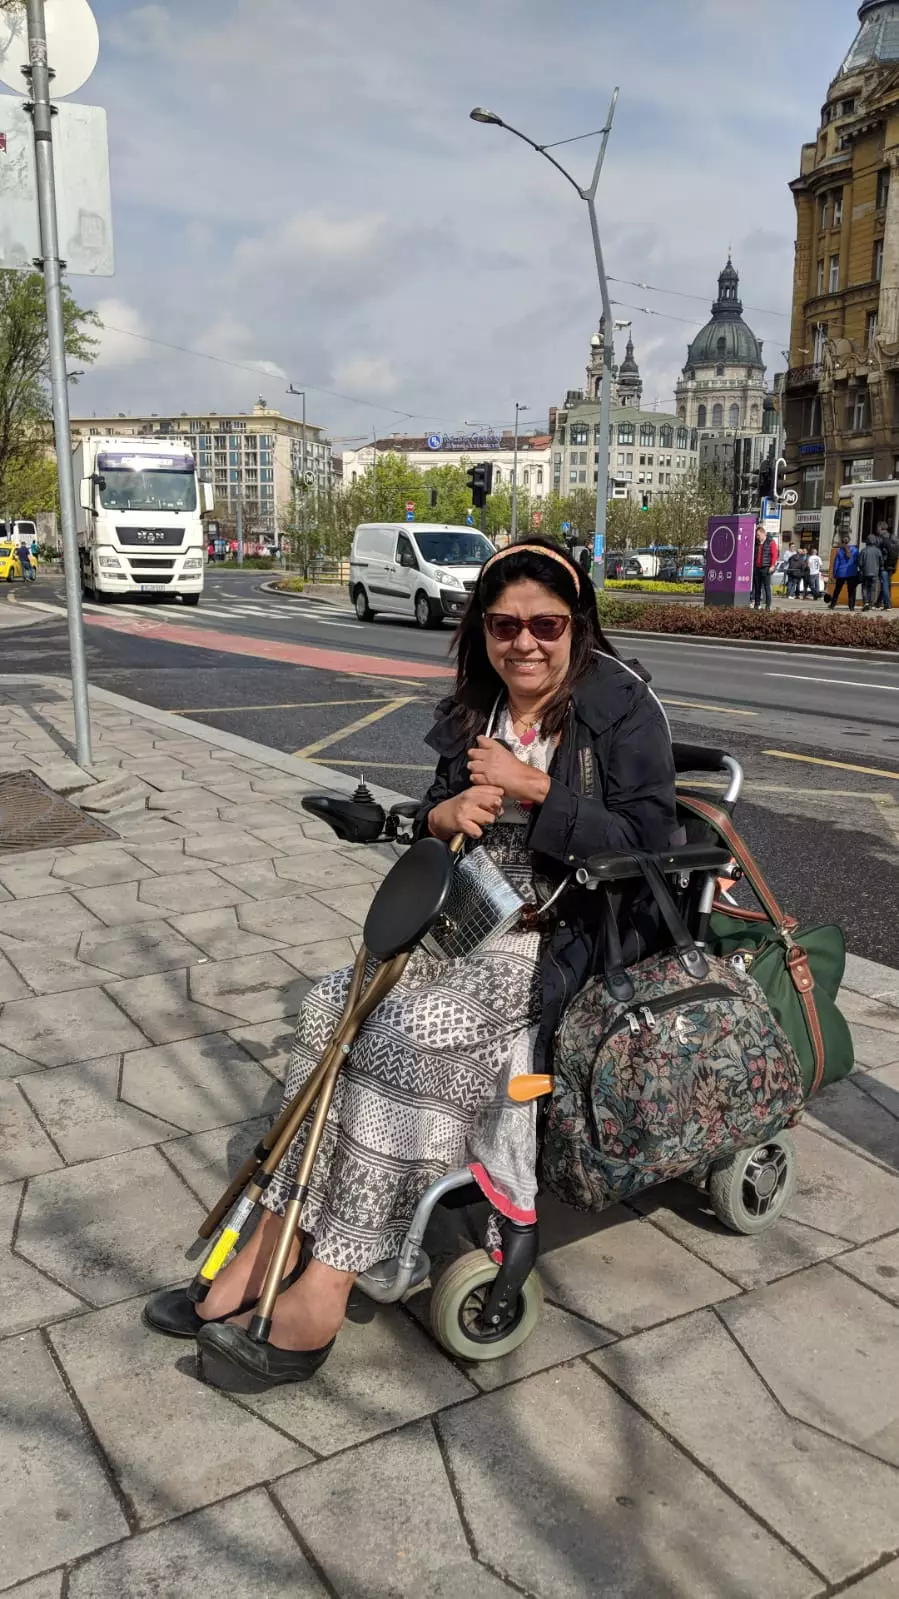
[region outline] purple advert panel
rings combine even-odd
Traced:
[[[706,560],[705,603],[711,605],[742,607],[749,606],[751,596],[756,520],[753,516],[718,516],[708,520],[708,542]]]

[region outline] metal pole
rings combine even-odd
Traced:
[[[513,452],[513,471],[511,513],[511,528],[510,539],[513,544],[516,540],[517,534],[518,504],[518,485],[517,481],[518,459],[518,430],[520,406],[516,401],[515,408],[514,441]]]
[[[600,432],[597,467],[595,534],[602,538],[602,559],[594,562],[593,579],[595,587],[600,591],[605,589],[607,513],[610,446],[611,374],[614,332],[611,306],[595,206],[595,198],[619,94],[617,87],[613,93],[590,188],[584,194],[589,214],[605,328],[603,344],[603,364],[600,393]]]
[[[243,512],[242,499],[238,496],[236,511],[237,553],[237,558],[238,566],[242,566],[244,557],[244,545]]]
[[[92,765],[87,673],[81,602],[80,567],[67,384],[65,340],[52,142],[52,117],[44,8],[44,0],[26,0],[31,90],[31,112],[34,132],[37,190],[42,258],[38,264],[44,272],[51,390],[59,490],[73,703],[76,760],[81,767]]]

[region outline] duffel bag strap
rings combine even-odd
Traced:
[[[789,920],[780,906],[757,863],[734,826],[730,816],[721,808],[702,799],[678,792],[677,805],[706,820],[724,840],[767,915],[778,929],[789,925]]]
[[[616,1002],[630,1004],[635,996],[635,987],[625,968],[623,950],[614,907],[608,887],[602,884],[597,890],[603,916],[603,947],[604,965],[603,980],[608,993]],[[597,939],[595,949],[599,953],[600,943]]]
[[[635,852],[633,858],[638,866],[661,914],[678,954],[681,963],[688,975],[697,980],[703,980],[708,974],[708,963],[696,944],[680,912],[656,857]]]

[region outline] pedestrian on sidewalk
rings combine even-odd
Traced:
[[[34,582],[36,578],[36,571],[31,559],[31,553],[28,545],[23,538],[17,549],[17,554],[24,581]]]
[[[880,605],[882,609],[887,610],[891,609],[891,592],[892,582],[899,564],[899,539],[894,535],[887,535],[881,546],[883,557],[883,566],[881,574],[881,586]]]
[[[859,553],[858,570],[862,582],[863,602],[863,610],[868,611],[872,609],[881,591],[881,575],[884,564],[883,554],[875,533],[871,532],[868,536],[863,550]]]
[[[806,596],[816,600],[820,597],[821,587],[822,562],[817,547],[813,547],[807,557]]]
[[[855,611],[857,587],[859,582],[858,563],[858,548],[851,543],[851,534],[847,531],[841,534],[840,541],[835,554],[833,569],[833,589],[829,605],[832,610],[836,608],[844,585],[847,589],[849,611]]]
[[[807,570],[807,558],[804,552],[800,550],[795,550],[788,563],[787,572],[788,582],[787,587],[788,597],[796,599],[800,597],[801,590]]]
[[[763,597],[765,602],[765,609],[770,611],[772,604],[771,577],[778,560],[778,547],[776,539],[767,532],[763,524],[758,523],[755,534],[756,540],[754,559],[753,581],[751,605],[753,609],[761,609]]]
[[[438,1175],[467,1164],[500,1216],[527,1223],[536,1218],[537,1107],[511,1105],[504,1092],[508,1072],[548,1072],[552,1039],[566,1000],[586,982],[594,963],[592,922],[573,897],[546,933],[524,927],[500,936],[467,958],[439,960],[420,948],[413,953],[398,982],[360,1027],[346,1076],[340,1076],[308,1187],[302,1235],[293,1239],[284,1266],[300,1270],[277,1297],[269,1342],[254,1342],[247,1330],[294,1185],[306,1133],[301,1132],[263,1193],[264,1220],[196,1308],[181,1288],[153,1294],[144,1317],[157,1332],[196,1337],[205,1358],[213,1357],[255,1377],[262,1386],[308,1379],[325,1360],[344,1319],[349,1294],[357,1275],[398,1254],[417,1203]],[[664,714],[643,681],[618,661],[600,630],[592,581],[578,564],[545,539],[500,549],[483,565],[459,632],[455,693],[442,703],[428,741],[439,757],[435,779],[419,807],[418,833],[448,842],[460,832],[479,840],[524,896],[538,903],[569,874],[572,849],[656,851],[668,847],[676,827],[674,766]],[[348,967],[321,981],[303,1001],[285,1089],[287,1104],[309,1078],[343,1007],[352,975]],[[623,911],[627,943],[633,947],[638,900],[629,895]],[[593,782],[582,787],[581,769],[589,769]]]

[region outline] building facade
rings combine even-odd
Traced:
[[[279,517],[290,509],[295,495],[327,493],[332,485],[332,448],[321,427],[307,422],[304,435],[303,424],[272,409],[260,398],[252,413],[163,416],[125,416],[78,418],[71,421],[73,445],[86,437],[106,435],[178,437],[186,439],[193,449],[200,476],[213,484],[217,507],[231,516],[241,504],[248,533],[276,534]]]
[[[734,435],[752,435],[762,431],[766,392],[762,345],[743,319],[739,288],[739,277],[730,257],[718,278],[718,296],[712,307],[711,318],[689,345],[685,367],[676,387],[676,409],[678,417],[701,434],[729,432]]]
[[[895,0],[864,0],[858,12],[859,30],[826,95],[816,138],[802,148],[800,176],[791,184],[797,217],[790,356],[786,397],[788,482],[800,492],[796,523],[808,542],[820,536],[824,550],[829,548],[842,485],[899,477],[899,42],[899,3]]]
[[[493,489],[511,486],[515,473],[514,437],[509,433],[487,433],[463,435],[433,433],[426,436],[393,436],[343,453],[343,485],[349,486],[371,467],[376,455],[389,452],[401,455],[408,465],[422,472],[441,465],[468,466],[475,462],[490,462],[493,466]],[[517,462],[518,487],[528,492],[532,500],[542,499],[550,490],[550,440],[548,434],[534,435],[519,435]]]
[[[610,421],[609,498],[629,498],[646,509],[698,466],[698,434],[674,414],[640,409],[642,385],[630,338],[624,363],[614,369]],[[599,465],[600,415],[599,383],[603,356],[603,327],[592,337],[587,372],[587,390],[569,390],[564,406],[550,410],[552,473],[550,488],[561,497],[583,488],[595,493]]]

